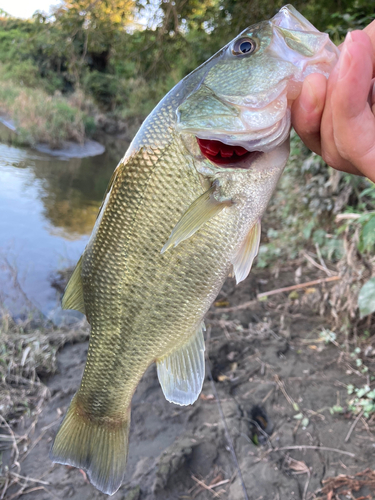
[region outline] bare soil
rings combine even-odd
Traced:
[[[277,278],[264,271],[256,270],[247,280],[236,287],[233,278],[228,280],[206,319],[207,333],[208,371],[201,396],[193,406],[181,407],[169,403],[164,399],[154,365],[146,372],[133,397],[129,460],[124,484],[114,496],[114,500],[230,499],[241,500],[246,498],[239,474],[240,469],[249,500],[336,499],[352,498],[366,500],[375,498],[375,421],[356,417],[345,409],[348,397],[346,384],[363,385],[365,379],[352,365],[351,359],[342,348],[322,342],[319,333],[327,323],[311,306],[315,291],[311,288],[303,290],[291,298],[285,293],[273,296],[242,309],[236,306],[255,299],[257,293],[293,284],[294,276],[290,270],[281,271]],[[58,357],[58,373],[46,381],[51,396],[38,417],[35,428],[28,438],[26,455],[20,447],[20,475],[25,478],[7,490],[4,498],[30,500],[98,500],[108,497],[91,486],[84,472],[74,468],[51,463],[47,455],[59,424],[80,381],[88,346],[87,342],[65,345]],[[30,423],[26,421],[14,430],[20,437]],[[335,405],[344,407],[344,412],[330,413]],[[316,276],[302,275],[299,280],[308,281]],[[230,448],[231,442],[238,461],[238,467]],[[352,426],[351,436],[346,438]]]

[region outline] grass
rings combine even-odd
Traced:
[[[86,340],[88,336],[88,330],[87,323],[78,323],[75,327],[65,328],[58,328],[39,319],[31,316],[25,320],[14,321],[5,309],[0,307],[0,455],[0,495],[5,493],[12,482],[9,475],[10,470],[19,470],[18,458],[20,453],[19,445],[23,443],[22,448],[24,453],[30,440],[28,436],[34,428],[43,404],[49,396],[48,388],[44,383],[45,379],[56,372],[57,366],[56,356],[59,349],[67,342],[78,342]],[[29,418],[28,423],[32,422],[21,436],[16,435],[12,429],[25,417]],[[10,456],[3,461],[3,453],[10,449]]]
[[[48,393],[42,380],[56,372],[56,352],[68,341],[82,341],[88,337],[88,329],[81,324],[73,328],[58,328],[49,324],[45,325],[43,320],[29,318],[25,320],[15,321],[4,309],[1,315],[0,338],[0,412],[8,423],[15,424],[22,417],[26,415],[31,416],[34,410],[39,407],[48,395]]]
[[[12,119],[17,127],[18,135],[18,140],[20,144],[33,146],[37,143],[47,143],[54,148],[59,148],[64,141],[71,141],[83,143],[86,137],[92,134],[95,129],[95,121],[93,114],[96,110],[91,101],[78,92],[67,98],[58,93],[51,95],[41,89],[26,87],[7,79],[2,79],[0,74],[0,111]]]

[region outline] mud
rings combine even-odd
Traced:
[[[257,271],[236,288],[230,278],[206,318],[207,332],[208,372],[201,396],[193,406],[181,407],[169,403],[163,398],[154,365],[147,371],[138,387],[133,400],[129,460],[124,484],[112,498],[116,500],[228,499],[241,500],[245,497],[239,473],[240,469],[249,500],[280,500],[326,498],[375,498],[375,493],[364,487],[348,496],[329,496],[319,494],[323,480],[340,475],[353,475],[375,465],[375,437],[369,424],[359,418],[349,439],[344,441],[356,417],[348,412],[332,412],[334,405],[345,407],[348,398],[346,384],[363,385],[364,379],[350,364],[350,360],[339,347],[321,341],[318,334],[327,323],[310,307],[314,291],[299,293],[293,300],[282,294],[254,304],[249,308],[225,311],[255,298],[255,293],[292,284],[290,271],[281,272],[277,280],[263,271]],[[55,499],[94,500],[108,498],[90,485],[83,471],[49,462],[48,453],[60,420],[79,384],[87,351],[87,343],[66,346],[58,356],[59,370],[47,383],[51,397],[43,409],[28,444],[28,453],[21,464],[21,475],[38,481],[29,480],[20,498],[24,500],[49,500]],[[16,486],[7,491],[7,498],[16,498],[20,487]],[[239,470],[231,453],[228,433],[238,461]],[[302,276],[302,281],[308,281],[311,276]],[[20,428],[15,430],[20,436],[24,430]]]
[[[84,144],[80,144],[69,141],[64,141],[61,148],[57,149],[52,149],[49,145],[40,143],[33,147],[38,151],[49,155],[58,157],[62,159],[77,158],[84,158],[88,157],[102,155],[105,151],[105,147],[101,144],[95,141],[91,140],[86,140]]]

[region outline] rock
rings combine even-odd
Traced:
[[[141,490],[139,485],[137,485],[137,486],[133,488],[124,496],[122,500],[139,500],[140,498]]]
[[[63,158],[82,158],[100,155],[105,152],[105,147],[99,143],[95,141],[91,140],[86,140],[83,145],[69,141],[64,141],[61,148],[57,149],[53,149],[46,144],[38,144],[33,148],[38,151],[49,155],[58,157]]]

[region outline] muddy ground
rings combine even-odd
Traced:
[[[124,484],[112,498],[116,500],[228,499],[241,500],[246,498],[240,476],[241,471],[248,498],[252,500],[333,499],[355,498],[364,500],[375,498],[375,474],[367,469],[375,469],[375,420],[358,419],[345,409],[348,397],[346,384],[362,386],[365,378],[353,367],[352,359],[340,347],[322,342],[319,332],[329,324],[311,306],[314,289],[310,287],[291,297],[284,293],[269,297],[267,301],[253,301],[258,293],[294,284],[294,274],[286,267],[276,278],[261,270],[254,271],[247,280],[236,287],[233,279],[229,279],[207,317],[207,350],[212,379],[207,374],[201,396],[193,406],[181,407],[169,403],[164,399],[154,365],[146,372],[133,397],[129,460]],[[83,471],[49,462],[48,453],[60,420],[80,382],[88,347],[87,343],[65,345],[58,357],[58,373],[46,381],[50,395],[25,446],[26,454],[20,449],[20,475],[25,478],[7,490],[4,498],[30,500],[94,500],[108,498],[91,486]],[[31,422],[26,421],[14,430],[20,436]],[[302,282],[318,276],[304,275],[298,277]],[[343,412],[332,412],[334,405],[344,407]],[[252,302],[247,308],[237,308],[248,301]],[[236,465],[230,442],[238,461]],[[326,482],[329,477],[336,478],[333,482]]]

